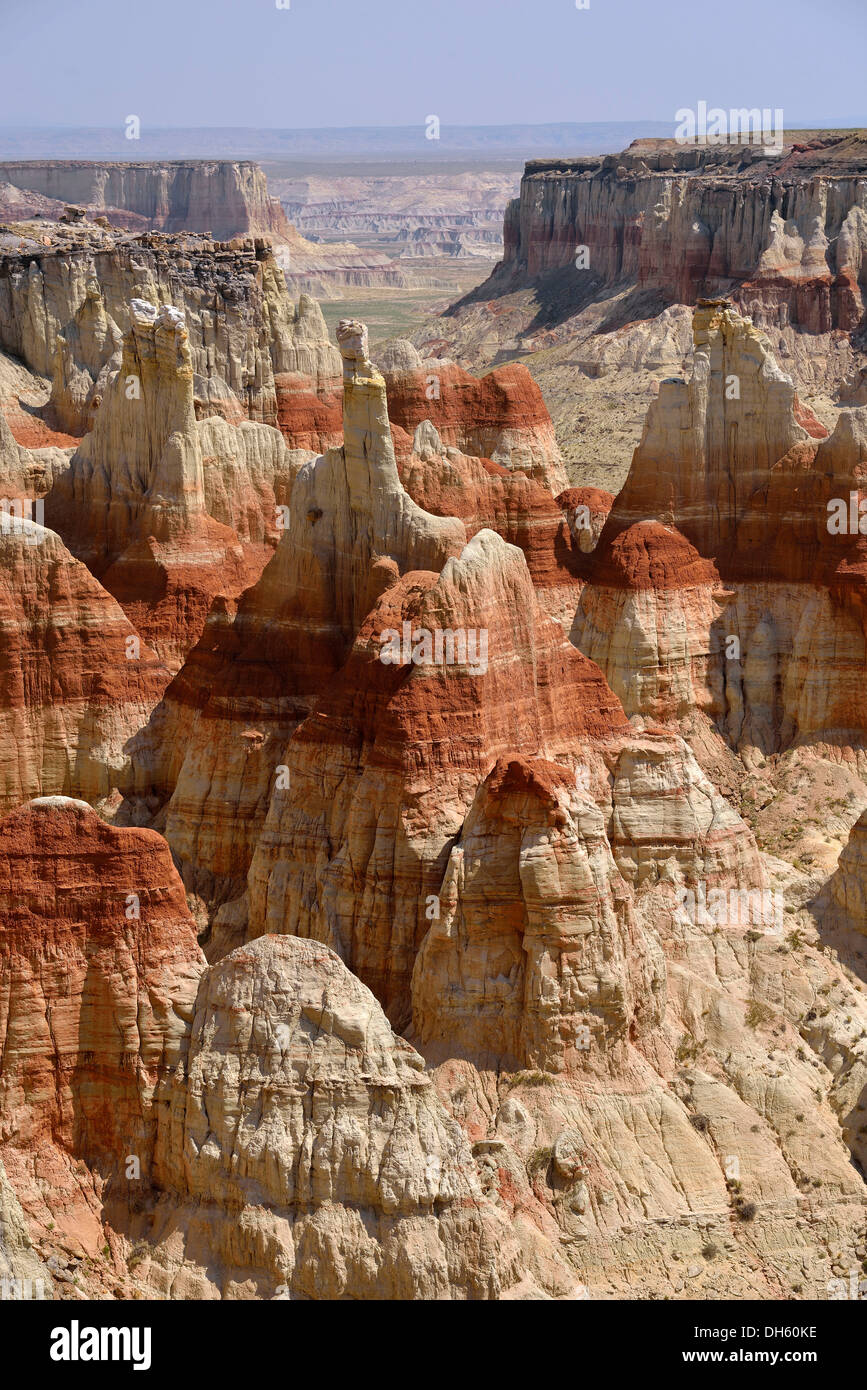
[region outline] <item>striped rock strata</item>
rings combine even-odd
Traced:
[[[420,1057],[390,1030],[376,1001],[327,948],[286,938],[262,940],[207,970],[165,842],[151,831],[109,828],[83,803],[53,797],[33,802],[0,821],[0,1145],[11,1182],[40,1241],[90,1256],[82,1277],[123,1297],[490,1298],[570,1292],[575,1280],[537,1228],[514,1231],[484,1195],[466,1138],[441,1105]],[[541,1289],[528,1274],[530,1266],[543,1273]]]

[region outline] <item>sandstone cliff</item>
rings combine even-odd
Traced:
[[[265,175],[257,164],[247,161],[195,161],[96,163],[85,161],[48,160],[44,161],[16,161],[0,164],[0,180],[51,199],[88,208],[94,214],[107,214],[113,225],[135,229],[206,232],[221,240],[247,235],[285,234],[289,229],[279,201],[269,195]]]
[[[230,244],[199,236],[147,234],[135,238],[89,226],[49,235],[47,247],[34,240],[23,250],[0,255],[0,350],[18,357],[40,375],[52,378],[50,421],[79,434],[90,428],[107,379],[116,366],[120,336],[131,328],[130,304],[135,298],[175,307],[183,315],[189,335],[197,416],[221,415],[233,422],[246,418],[281,427],[291,446],[321,448],[340,439],[340,358],[328,337],[318,304],[304,294],[296,307],[289,297],[270,245],[261,239],[240,238]]]
[[[647,405],[660,376],[680,371],[691,351],[688,311],[700,298],[724,295],[770,337],[775,353],[805,391],[821,399],[858,402],[865,365],[862,333],[867,270],[864,182],[867,161],[863,136],[835,133],[803,145],[786,144],[782,157],[766,157],[760,148],[740,145],[682,147],[669,142],[639,141],[621,154],[578,160],[534,160],[527,163],[519,196],[505,212],[505,257],[486,283],[412,336],[424,353],[453,356],[476,369],[501,356],[522,356],[543,389],[575,482],[620,485],[622,464],[636,442]]]
[[[702,710],[734,748],[759,757],[806,744],[851,748],[859,761],[866,714],[857,673],[863,651],[864,538],[847,524],[851,496],[858,498],[867,443],[867,417],[862,407],[842,411],[832,436],[798,400],[791,379],[777,366],[766,337],[722,301],[701,304],[694,316],[695,359],[691,379],[663,381],[626,480],[584,570],[592,581],[582,592],[572,636],[579,646],[600,663],[629,710],[682,721]],[[841,498],[848,512],[845,528],[831,526],[830,517]]]
[[[855,329],[863,313],[865,213],[863,202],[864,141],[857,136],[842,135],[804,147],[788,146],[782,158],[766,156],[760,148],[736,145],[679,147],[640,142],[622,154],[581,161],[538,160],[527,163],[519,199],[510,205],[506,216],[506,251],[501,275],[536,277],[575,263],[577,246],[587,246],[592,280],[609,285],[628,278],[638,286],[659,289],[670,299],[691,305],[701,295],[738,292],[740,302],[766,327],[794,325],[812,333]]]
[[[202,451],[193,408],[193,372],[186,328],[179,311],[137,300],[130,305],[134,324],[124,338],[123,355],[93,426],[47,498],[46,515],[121,604],[142,634],[175,669],[197,639],[214,596],[225,591],[239,593],[253,577],[236,533],[208,513]],[[274,444],[285,452],[281,437],[274,431],[271,452],[274,467]]]
[[[138,303],[93,428],[72,460],[7,445],[10,473],[44,494],[94,565],[127,585],[178,670],[162,699],[133,718],[104,824],[87,805],[62,799],[17,805],[0,825],[0,1156],[40,1253],[56,1238],[90,1260],[89,1285],[124,1297],[329,1298],[826,1297],[829,1279],[867,1258],[863,1097],[867,1083],[867,1021],[859,927],[860,827],[829,883],[833,845],[808,853],[768,829],[800,814],[799,786],[822,807],[843,839],[866,801],[860,681],[863,616],[862,538],[827,528],[835,489],[858,502],[866,449],[860,408],[827,436],[750,322],[716,301],[698,306],[692,377],[663,384],[621,495],[569,488],[556,499],[509,456],[524,447],[507,399],[485,425],[504,462],[462,433],[461,394],[496,402],[497,390],[452,372],[442,433],[412,392],[419,367],[402,347],[377,371],[361,322],[340,323],[344,443],[312,458],[292,457],[276,428],[195,417],[192,352],[179,310]],[[30,600],[46,576],[24,558],[21,585]],[[244,593],[229,566],[261,563]],[[390,374],[405,426],[389,421]]]
[[[468,454],[492,459],[514,471],[522,471],[556,493],[566,486],[566,476],[541,393],[525,368],[518,366],[500,367],[480,379],[472,376],[453,362],[431,358],[423,362],[410,342],[396,339],[379,354],[387,385],[390,423],[410,436],[425,421],[432,422],[444,444]]]
[[[57,535],[33,522],[5,515],[0,533],[0,614],[0,683],[3,693],[0,721],[0,806],[4,811],[33,796],[62,792],[100,803],[130,778],[129,739],[147,723],[169,680],[169,672],[143,642],[115,600],[65,548]]]
[[[368,360],[366,335],[359,323],[342,325],[345,378],[344,445],[305,463],[293,481],[290,521],[263,576],[234,607],[216,607],[195,651],[166,695],[165,704],[137,745],[136,794],[171,795],[164,825],[188,887],[211,905],[240,894],[273,788],[284,742],[345,661],[357,632],[375,598],[403,572],[440,569],[448,557],[459,553],[467,537],[461,521],[426,513],[401,487],[389,428],[384,380]]]

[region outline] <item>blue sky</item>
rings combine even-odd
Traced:
[[[437,113],[444,125],[627,120],[673,120],[676,108],[697,105],[783,107],[787,125],[839,119],[866,125],[864,63],[867,50],[867,0],[775,0],[590,0],[590,9],[578,11],[573,0],[295,0],[283,11],[271,0],[0,0],[0,125],[116,125],[135,112],[147,126],[246,126],[289,127],[411,125]]]

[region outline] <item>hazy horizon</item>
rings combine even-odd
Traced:
[[[711,106],[783,108],[788,128],[867,125],[867,117],[839,108],[856,103],[863,88],[862,67],[867,18],[863,0],[827,0],[819,17],[835,36],[834,64],[815,65],[809,45],[818,13],[806,0],[789,0],[784,27],[777,11],[756,6],[752,0],[731,0],[722,11],[698,8],[689,0],[669,0],[662,9],[638,0],[589,0],[589,8],[577,10],[574,0],[444,0],[408,8],[404,0],[291,0],[289,8],[277,9],[277,0],[187,0],[152,0],[146,9],[119,8],[112,0],[83,0],[74,6],[33,11],[32,0],[0,0],[3,42],[0,58],[0,127],[32,129],[122,129],[127,116],[138,115],[143,130],[224,129],[295,131],[423,128],[428,116],[437,115],[443,127],[671,122],[677,110],[704,100]],[[34,55],[38,55],[38,112],[34,110]]]

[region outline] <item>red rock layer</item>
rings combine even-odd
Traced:
[[[561,490],[566,478],[550,419],[540,389],[522,364],[509,364],[495,369],[481,378],[474,377],[452,361],[432,359],[416,367],[384,369],[387,385],[389,417],[393,425],[411,436],[425,419],[434,425],[444,443],[475,457],[486,457],[507,463],[510,469],[523,471],[555,491]]]
[[[124,338],[121,368],[111,381],[95,423],[46,500],[46,517],[127,611],[139,631],[169,666],[176,670],[201,633],[210,604],[217,594],[238,594],[257,576],[234,531],[207,514],[202,450],[193,407],[193,372],[186,328],[178,311],[134,300],[134,326]]]
[[[678,531],[654,521],[638,522],[617,535],[601,556],[593,569],[593,584],[618,589],[651,590],[681,589],[719,583],[719,576],[712,560],[704,559],[690,542]]]
[[[338,383],[331,387],[324,383],[318,387],[315,379],[301,373],[276,373],[274,379],[277,409],[276,422],[290,447],[322,452],[329,448],[339,446],[342,436],[342,392]]]
[[[250,923],[253,934],[276,930],[317,937],[327,921],[349,966],[368,984],[394,1019],[406,1018],[409,981],[416,952],[427,926],[425,898],[438,892],[447,845],[459,829],[476,788],[498,758],[512,752],[551,758],[562,752],[571,766],[580,740],[607,740],[627,725],[621,708],[595,665],[583,658],[539,611],[524,556],[491,531],[482,531],[438,574],[407,574],[387,588],[362,626],[347,663],[284,750],[292,795],[274,794],[250,873]],[[414,630],[484,631],[487,643],[487,669],[474,671],[467,659],[455,664],[391,665],[382,662],[383,634],[402,633],[405,621]]]
[[[96,800],[105,797],[129,775],[129,740],[144,726],[168,683],[169,673],[136,632],[115,600],[67,550],[53,533],[27,521],[0,539],[0,739],[0,808],[5,809],[38,794],[65,793]]]
[[[366,359],[347,363],[345,445],[306,463],[294,479],[290,523],[261,579],[236,603],[217,603],[201,640],[166,696],[164,707],[136,748],[136,792],[171,799],[166,812],[165,830],[188,887],[212,907],[240,894],[289,735],[346,660],[359,627],[381,592],[403,571],[439,567],[463,548],[467,534],[459,519],[436,517],[422,510],[401,487],[389,433],[384,380]]]
[[[489,459],[464,457],[451,450],[448,456],[425,453],[424,459],[413,454],[398,465],[402,484],[417,503],[435,515],[459,517],[466,525],[468,538],[487,527],[524,552],[534,584],[538,588],[574,584],[577,568],[574,542],[562,510],[546,488],[522,474],[517,474]]]
[[[147,1182],[155,1133],[154,1093],[177,1059],[189,1022],[202,961],[182,887],[164,839],[150,830],[118,830],[104,823],[87,804],[59,797],[26,804],[0,821],[0,1052],[3,1058],[0,1122],[4,1161],[22,1200],[33,1208],[43,1202],[61,1230],[92,1224],[83,1182],[73,1174],[71,1159],[83,1158],[106,1179],[114,1174],[129,1197],[136,1184],[122,1180],[128,1154],[138,1158],[142,1178]]]
[[[24,408],[16,396],[0,402],[0,408],[16,442],[25,447],[32,449],[38,449],[54,446],[62,448],[74,447],[78,444],[80,437],[55,429],[39,415]]]
[[[614,538],[637,522],[651,517],[679,530],[703,556],[714,560],[724,581],[818,582],[847,593],[854,603],[867,575],[867,537],[829,532],[829,501],[859,493],[867,450],[867,412],[857,409],[842,412],[831,438],[808,408],[798,401],[792,383],[775,364],[767,340],[723,301],[701,303],[693,318],[697,365],[690,382],[669,379],[662,382],[625,483],[609,515],[594,557],[594,575],[607,561]]]

